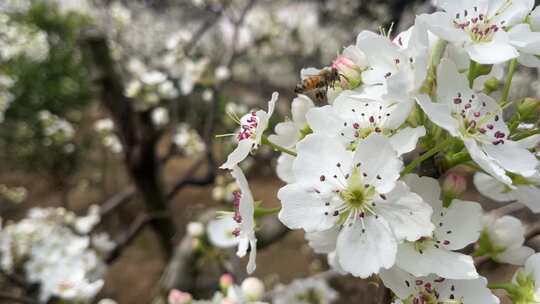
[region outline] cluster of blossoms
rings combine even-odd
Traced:
[[[38,29],[14,21],[6,14],[0,11],[0,61],[7,61],[21,55],[36,61],[41,61],[48,57],[49,47],[46,33]]]
[[[39,284],[39,295],[40,301],[45,302],[52,298],[57,298],[67,303],[89,303],[102,288],[106,268],[102,258],[115,245],[109,240],[107,235],[97,234],[90,236],[91,231],[100,220],[99,209],[94,205],[86,216],[78,217],[74,214],[62,208],[37,208],[31,209],[25,218],[16,223],[8,222],[0,231],[0,267],[3,272],[10,273],[22,273],[29,282]]]
[[[177,127],[172,139],[174,143],[185,155],[190,156],[200,155],[199,154],[205,151],[206,147],[204,142],[198,132],[185,123],[180,123]]]
[[[8,108],[11,103],[14,99],[14,96],[10,91],[15,82],[12,78],[6,75],[0,74],[0,123],[4,121],[5,117],[5,112]]]
[[[309,245],[318,253],[327,254],[329,263],[336,271],[362,278],[378,275],[395,294],[395,303],[500,303],[487,286],[487,280],[479,275],[471,256],[464,253],[469,245],[476,244],[478,255],[486,255],[497,261],[526,266],[511,285],[502,286],[516,303],[539,302],[535,287],[537,260],[532,249],[524,246],[524,229],[520,221],[512,217],[484,217],[481,204],[460,199],[466,183],[449,170],[459,165],[475,172],[475,186],[485,195],[498,201],[520,201],[537,213],[540,209],[535,195],[539,190],[539,163],[534,150],[540,141],[536,123],[540,106],[539,97],[510,102],[509,93],[516,66],[540,67],[540,8],[534,9],[534,1],[434,1],[441,11],[417,16],[413,27],[394,36],[364,31],[357,36],[356,44],[346,47],[330,67],[320,70],[309,68],[300,72],[304,83],[319,82],[313,90],[306,89],[291,103],[291,119],[276,125],[274,135],[264,135],[279,96],[274,93],[266,111],[251,111],[236,121],[241,125],[235,136],[238,144],[221,168],[231,170],[239,185],[240,191],[234,202],[235,210],[209,226],[210,230],[219,230],[239,245],[238,256],[244,256],[249,245],[251,252],[247,269],[249,274],[254,270],[256,245],[254,216],[260,208],[253,198],[239,165],[262,144],[282,152],[277,165],[277,175],[286,183],[277,194],[281,204],[279,219],[287,228],[304,230]],[[441,188],[437,179],[412,173],[429,158],[437,178],[446,172],[447,180]],[[310,97],[327,96],[328,105],[317,106]],[[530,123],[534,124],[525,130],[518,127],[521,123]],[[329,70],[338,75],[335,79],[326,75]],[[507,65],[507,75],[497,75]],[[506,114],[507,107],[516,109]],[[405,160],[417,157],[406,165]],[[529,302],[519,302],[524,296]],[[505,84],[501,87],[497,77]]]
[[[27,195],[27,189],[23,187],[10,187],[6,185],[2,184],[0,184],[0,197],[2,197],[5,201],[17,204],[22,202],[26,199]]]
[[[168,300],[169,304],[265,304],[262,299],[271,299],[271,303],[280,304],[328,304],[338,299],[338,293],[329,286],[324,279],[314,277],[295,280],[288,285],[278,285],[272,290],[265,294],[265,288],[263,282],[254,277],[249,277],[243,280],[239,286],[234,284],[234,280],[232,276],[228,274],[223,274],[220,279],[220,291],[216,292],[211,300],[194,300],[191,294],[177,290],[172,290],[169,294]]]
[[[38,118],[40,122],[45,136],[43,144],[46,146],[54,145],[57,146],[63,146],[64,153],[72,153],[75,149],[75,145],[71,142],[74,138],[75,134],[75,130],[72,124],[66,120],[46,110],[38,112]]]
[[[97,120],[94,124],[94,128],[101,138],[103,145],[109,149],[112,153],[118,153],[122,152],[122,145],[120,140],[114,132],[114,123],[111,119],[107,118]]]

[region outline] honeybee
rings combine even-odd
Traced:
[[[326,67],[321,69],[318,74],[306,76],[301,83],[297,84],[294,91],[295,93],[304,94],[314,93],[315,98],[320,101],[325,101],[328,89],[329,88],[334,88],[336,82],[339,81],[341,76],[337,69],[333,67]]]

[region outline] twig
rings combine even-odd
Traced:
[[[197,178],[193,177],[193,176],[197,171],[204,161],[202,159],[197,161],[185,172],[183,176],[171,189],[168,193],[166,197],[168,201],[172,200],[177,193],[187,185],[197,185],[202,186],[207,185],[213,183],[214,179],[214,173],[212,169],[208,167],[208,171],[205,176]]]
[[[113,263],[121,254],[125,248],[127,248],[136,238],[140,232],[142,232],[146,225],[157,219],[167,216],[163,214],[154,214],[152,215],[143,215],[138,217],[131,225],[118,242],[116,246],[106,259],[106,263],[109,264]]]
[[[117,208],[131,200],[135,196],[136,192],[136,188],[133,186],[129,186],[120,192],[116,194],[112,197],[108,199],[100,205],[100,216],[103,217],[108,215],[115,211]]]

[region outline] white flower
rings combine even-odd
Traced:
[[[251,249],[247,268],[248,275],[255,271],[256,265],[255,261],[256,255],[256,246],[257,240],[255,236],[255,224],[254,215],[255,205],[252,194],[245,176],[238,166],[234,166],[231,171],[231,174],[235,179],[240,190],[234,192],[234,212],[221,212],[224,214],[220,218],[211,221],[208,225],[208,234],[210,242],[216,246],[224,248],[231,247],[238,243],[237,255],[243,258],[246,254],[249,247]]]
[[[530,256],[526,261],[524,266],[518,270],[514,276],[513,281],[514,286],[517,287],[517,291],[514,295],[511,291],[510,296],[514,303],[532,304],[540,302],[540,253],[537,253]]]
[[[535,172],[538,162],[532,153],[517,143],[509,139],[509,130],[503,120],[501,108],[492,98],[484,94],[475,92],[470,89],[466,78],[458,72],[454,64],[450,61],[443,59],[438,68],[437,85],[437,103],[433,103],[427,95],[420,95],[417,100],[423,111],[427,114],[431,121],[463,141],[472,159],[485,171],[507,185],[513,184],[511,178],[507,176],[506,171],[528,177],[532,176]]]
[[[220,168],[225,169],[231,169],[246,158],[252,150],[257,149],[261,142],[263,134],[267,127],[270,118],[274,111],[275,105],[279,96],[277,92],[273,92],[271,100],[268,103],[268,113],[262,110],[254,111],[243,116],[240,120],[240,129],[235,138],[238,140],[238,145],[233,152],[229,153],[227,160]]]
[[[186,229],[189,236],[190,235],[192,237],[201,237],[204,233],[204,226],[202,223],[198,222],[189,222]]]
[[[293,101],[291,105],[291,111],[292,119],[289,121],[281,122],[276,125],[274,130],[276,134],[270,135],[269,138],[270,141],[283,147],[294,149],[296,143],[306,136],[311,130],[306,120],[306,113],[314,107],[313,101],[307,96],[303,95],[298,95]],[[290,183],[294,182],[294,176],[292,173],[292,163],[294,157],[285,153],[282,153],[278,160],[276,171],[279,178],[286,182]]]
[[[93,205],[91,206],[90,206],[88,214],[86,216],[77,218],[74,224],[75,228],[78,232],[83,234],[87,234],[100,222],[101,218],[100,211],[100,207],[97,205]]]
[[[376,133],[383,134],[389,137],[390,143],[399,155],[409,152],[416,148],[416,145],[419,138],[425,135],[425,128],[422,126],[415,128],[408,127],[401,129],[400,128],[407,118],[411,109],[409,104],[403,103],[386,104],[375,100],[359,97],[349,90],[341,94],[337,97],[332,105],[311,109],[307,114],[307,120],[309,125],[315,134],[320,134],[338,139],[343,145],[353,150],[359,142],[371,134]]]
[[[515,178],[513,184],[515,188],[510,188],[504,184],[484,173],[479,172],[474,175],[474,183],[479,192],[483,195],[497,202],[504,202],[517,201],[527,206],[532,211],[535,213],[540,213],[540,203],[537,198],[540,197],[540,174],[538,173],[528,178],[519,177]]]
[[[511,35],[507,30],[522,22],[534,6],[534,1],[525,0],[503,1],[468,0],[439,0],[436,4],[446,11],[438,12],[428,15],[421,15],[419,19],[424,22],[429,30],[441,38],[464,48],[473,61],[483,64],[494,64],[501,63],[519,56],[516,46],[526,43],[523,36]]]
[[[209,240],[214,246],[222,248],[229,248],[235,246],[239,243],[239,239],[233,234],[237,228],[238,224],[234,220],[232,216],[224,216],[219,218],[212,220],[208,223],[207,229],[207,233]]]
[[[167,75],[161,72],[157,71],[151,71],[145,73],[141,75],[140,80],[145,84],[150,86],[154,86],[159,84],[162,83],[167,80]]]
[[[380,276],[385,286],[391,289],[396,295],[398,299],[395,304],[422,303],[450,303],[473,304],[498,304],[499,300],[487,287],[487,280],[482,277],[470,280],[455,280],[447,279],[432,275],[425,277],[416,277],[397,267],[391,269],[382,271]]]
[[[430,236],[434,228],[430,220],[432,209],[419,196],[411,192],[405,184],[397,181],[403,164],[397,155],[388,139],[382,135],[374,134],[359,142],[355,152],[349,151],[337,139],[320,135],[312,134],[297,144],[298,155],[292,167],[297,181],[280,189],[277,195],[283,205],[278,218],[290,229],[303,229],[308,232],[322,232],[342,227],[337,236],[336,251],[341,267],[356,276],[365,278],[377,272],[382,268],[389,268],[394,264],[398,243],[404,240],[414,241],[424,236]]]
[[[399,245],[396,261],[396,266],[418,277],[432,274],[449,279],[473,279],[478,277],[473,260],[470,256],[452,251],[457,251],[474,242],[479,238],[482,227],[481,219],[482,209],[478,203],[457,200],[453,200],[448,208],[443,207],[440,197],[441,191],[438,181],[434,179],[410,174],[404,177],[404,181],[412,191],[420,195],[426,202],[430,203],[433,209],[432,222],[436,225],[432,237],[425,237],[415,242],[406,242]]]
[[[499,218],[496,218],[490,215],[483,216],[484,229],[482,233],[479,251],[483,254],[487,254],[493,259],[498,262],[516,265],[522,265],[529,256],[534,254],[534,249],[524,246],[525,238],[524,239],[525,229],[520,220],[514,217],[506,215]],[[481,247],[488,243],[487,249]]]
[[[163,107],[158,107],[153,110],[151,114],[152,122],[158,127],[160,127],[166,125],[169,121],[169,112],[167,108]]]
[[[281,285],[277,286],[274,292],[273,303],[276,304],[288,304],[292,303],[299,304],[329,304],[338,299],[338,293],[327,284],[326,280],[318,278],[306,278],[304,279],[296,279],[286,286]]]
[[[243,293],[248,301],[257,301],[261,299],[264,295],[265,288],[263,282],[257,278],[253,277],[249,277],[245,279],[244,280],[241,285],[241,289]]]

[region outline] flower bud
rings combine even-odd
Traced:
[[[491,77],[484,82],[484,88],[485,90],[488,94],[497,90],[499,90],[498,89],[500,85],[500,81],[496,78],[495,77]]]
[[[518,114],[519,112],[521,118],[523,119],[527,119],[533,117],[537,117],[536,113],[540,107],[540,99],[534,98],[526,98],[518,104]]]
[[[455,171],[450,171],[446,176],[443,182],[442,188],[444,203],[445,206],[449,206],[452,200],[453,199],[458,197],[466,191],[467,187],[467,181],[463,173]]]
[[[361,76],[363,63],[365,60],[365,56],[360,50],[353,46],[350,46],[345,49],[342,55],[340,55],[332,62],[332,67],[337,69],[340,76],[340,84],[341,88],[346,90],[350,89],[354,89],[362,84],[362,80]]]
[[[253,301],[257,301],[263,298],[265,288],[263,282],[257,278],[253,277],[249,277],[244,280],[241,285],[241,288],[244,294],[248,300]]]
[[[196,238],[201,237],[204,233],[204,231],[205,229],[203,224],[199,222],[189,222],[187,226],[187,231],[188,235],[194,238]]]
[[[170,291],[168,298],[168,303],[171,304],[187,304],[191,303],[193,299],[190,293],[180,291],[178,290],[174,289]]]
[[[234,279],[232,275],[228,273],[225,273],[220,277],[219,282],[220,289],[223,291],[225,291],[231,286],[234,284]]]

